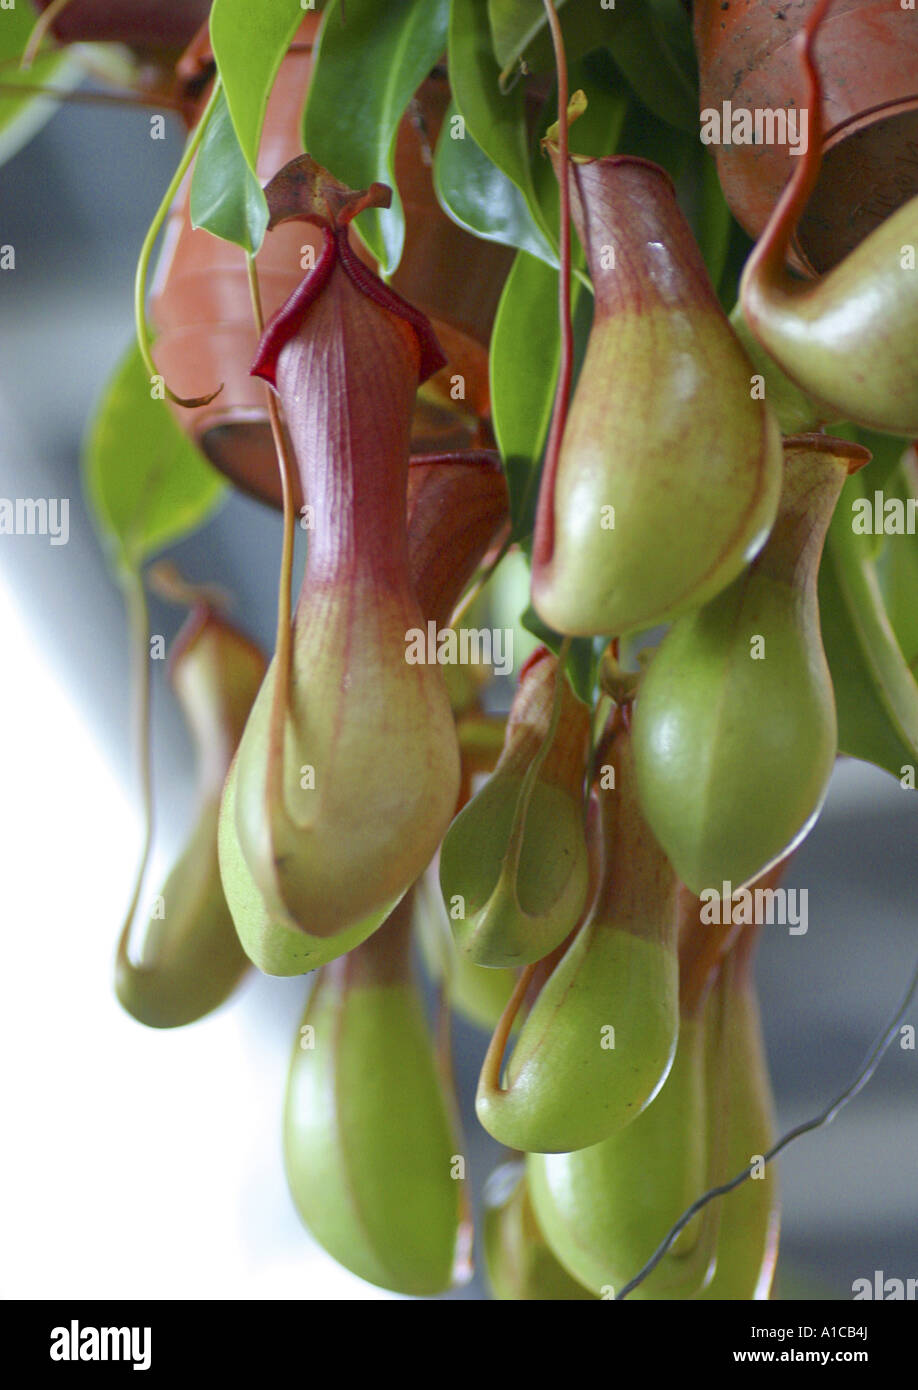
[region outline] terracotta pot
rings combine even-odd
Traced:
[[[814,47],[824,90],[825,143],[821,176],[798,228],[794,250],[804,268],[821,274],[839,262],[896,208],[918,193],[918,25],[913,12],[901,9],[898,0],[835,0],[821,24]],[[815,0],[694,0],[694,23],[701,84],[701,108],[722,111],[724,101],[749,111],[785,108],[804,103],[801,63],[792,40],[815,5]],[[722,144],[713,147],[724,192],[736,217],[752,236],[759,236],[797,160],[786,144]]]
[[[248,375],[256,346],[244,257],[238,248],[191,227],[188,212],[190,181],[185,182],[170,216],[151,295],[151,320],[158,333],[153,357],[169,385],[178,395],[201,396],[224,382],[224,390],[208,405],[194,411],[173,407],[179,421],[211,461],[241,489],[279,507],[280,487],[262,383]],[[410,116],[402,123],[397,147],[396,176],[406,209],[407,234],[403,260],[392,282],[396,289],[428,314],[450,364],[426,385],[418,399],[412,434],[413,453],[455,451],[490,442],[486,422],[489,412],[487,349],[494,312],[513,252],[480,242],[451,222],[437,205],[424,148],[434,143],[448,98],[445,80],[432,77],[421,89]],[[281,67],[268,104],[257,172],[264,183],[301,150],[301,116],[312,68],[312,46],[321,16],[308,15]],[[266,321],[303,280],[305,247],[321,248],[322,233],[304,222],[289,222],[268,233],[256,261]],[[199,44],[182,64],[183,75],[192,82],[207,63],[207,51]],[[450,396],[451,378],[459,373],[465,380],[465,399],[455,403]],[[355,236],[353,246],[368,264],[375,265]]]
[[[267,416],[264,384],[248,374],[259,341],[253,320],[244,254],[238,247],[191,226],[189,211],[190,177],[182,187],[167,222],[151,294],[150,319],[158,335],[152,351],[156,365],[173,391],[182,396],[204,395],[224,383],[222,392],[209,404],[194,411],[172,406],[177,419],[214,465],[244,491],[280,507],[281,495],[277,464]],[[299,121],[312,67],[312,40],[319,16],[309,16],[298,33],[296,42],[280,67],[269,101],[257,169],[263,183],[300,150]],[[303,223],[287,223],[267,235],[256,261],[264,318],[270,318],[302,280],[305,248],[312,247],[317,260],[322,244],[322,231]]]
[[[212,0],[71,0],[52,25],[52,31],[58,40],[64,43],[89,42],[114,42],[126,44],[141,52],[181,51],[190,43],[196,32],[208,16]],[[33,0],[36,9],[43,12],[52,0]]]

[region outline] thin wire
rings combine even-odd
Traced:
[[[848,1102],[854,1099],[873,1076],[879,1063],[891,1044],[918,991],[918,965],[917,963],[909,985],[899,1010],[865,1059],[855,1077],[848,1087],[816,1117],[792,1128],[759,1160],[751,1164],[732,1180],[709,1190],[690,1206],[672,1228],[643,1268],[616,1296],[616,1301],[623,1300],[651,1274],[686,1226],[700,1210],[715,1198],[730,1193],[750,1177],[752,1172],[773,1159],[794,1140],[804,1134],[828,1125]]]

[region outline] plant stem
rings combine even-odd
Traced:
[[[562,32],[553,0],[543,0],[554,49],[558,84],[558,142],[560,170],[559,287],[560,363],[553,411],[543,467],[544,486],[552,492],[566,420],[573,370],[573,331],[570,300],[571,276],[571,257],[568,118],[568,75]],[[551,552],[553,536],[537,529],[535,550]]]
[[[283,744],[292,665],[292,609],[291,596],[295,532],[294,489],[294,469],[281,422],[276,393],[266,382],[264,388],[270,425],[281,481],[283,512],[283,535],[279,585],[275,657],[277,665],[272,697],[269,743],[267,794],[275,806],[282,807]],[[264,321],[255,258],[250,252],[246,254],[248,281],[254,321],[260,339],[264,331]]]
[[[71,0],[52,0],[52,2],[40,16],[31,31],[20,61],[20,70],[27,71],[31,68],[42,42],[47,35],[53,23],[64,9],[70,4]]]

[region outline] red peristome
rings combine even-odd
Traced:
[[[284,347],[298,332],[307,311],[327,282],[338,259],[334,234],[328,229],[323,229],[324,241],[322,252],[315,267],[273,316],[266,327],[258,346],[249,374],[264,380],[276,389],[276,374],[279,356]]]
[[[250,373],[266,381],[276,389],[276,372],[281,351],[298,333],[308,311],[328,281],[335,266],[340,265],[354,285],[373,302],[407,322],[415,331],[419,352],[418,385],[446,365],[446,360],[427,317],[386,285],[360,261],[349,246],[347,228],[334,230],[323,228],[325,241],[319,261],[303,282],[271,319],[260,341]]]
[[[420,385],[436,372],[446,365],[447,361],[427,316],[388,286],[357,257],[350,247],[346,229],[336,233],[341,262],[354,284],[377,304],[407,321],[417,334],[420,353],[418,384]]]
[[[518,680],[518,685],[521,685],[531,670],[545,659],[552,655],[549,648],[545,646],[540,646],[534,650],[521,668]]]

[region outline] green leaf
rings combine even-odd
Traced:
[[[509,90],[522,76],[522,59],[528,72],[554,74],[556,65],[553,41],[547,25],[543,0],[495,0],[512,22],[501,34],[504,42],[501,52],[494,48],[501,69],[499,81],[502,92]],[[608,34],[608,16],[597,4],[581,3],[558,4],[564,50],[569,69],[574,62],[602,46]]]
[[[541,261],[520,250],[505,284],[494,321],[490,354],[490,381],[494,430],[507,475],[510,494],[513,537],[518,540],[531,530],[539,463],[548,432],[559,365],[558,274]]]
[[[820,612],[823,642],[833,681],[838,716],[840,752],[876,764],[899,778],[902,767],[918,763],[918,689],[885,611],[876,573],[865,538],[853,534],[851,500],[860,494],[858,474],[845,483],[829,532],[819,576]]]
[[[499,89],[499,67],[493,55],[486,7],[478,0],[452,0],[449,24],[449,67],[453,98],[470,135],[487,157],[518,189],[531,221],[527,242],[528,250],[540,246],[542,259],[557,265],[557,250],[553,231],[547,224],[533,185],[523,92],[519,86],[506,96]]]
[[[304,139],[309,153],[334,176],[356,190],[379,180],[394,188],[391,208],[367,210],[356,221],[355,225],[386,276],[393,273],[400,261],[404,239],[404,211],[395,185],[394,160],[398,126],[411,98],[446,49],[449,0],[405,0],[380,5],[377,0],[331,0],[322,28],[304,119]]]
[[[579,698],[591,706],[594,698],[599,657],[608,643],[608,638],[588,638],[579,637],[571,639],[566,668],[572,687]],[[520,619],[521,626],[558,656],[564,638],[546,625],[530,605],[523,613]]]
[[[220,91],[196,157],[191,189],[190,210],[192,225],[233,243],[254,254],[261,246],[268,222],[267,203],[260,184],[245,159],[229,114],[224,91]]]
[[[232,0],[214,0],[210,17],[210,34],[215,59],[223,84],[229,112],[243,156],[254,176],[263,121],[268,99],[277,71],[295,33],[305,16],[298,0]]]
[[[557,4],[568,61],[600,46],[606,47],[644,105],[661,120],[698,137],[697,76],[687,18],[676,0],[620,0],[615,8],[603,9],[597,0],[581,4]],[[521,57],[533,72],[555,67],[543,0],[489,0],[488,9],[493,45],[505,87]]]
[[[164,401],[151,397],[151,385],[135,342],[120,362],[101,397],[89,429],[83,455],[84,482],[89,505],[103,540],[117,568],[137,570],[147,556],[172,543],[201,524],[221,498],[226,484],[181,430]]]
[[[461,139],[453,136],[456,107],[452,104],[442,127],[434,160],[434,184],[438,201],[453,220],[482,239],[515,247],[556,265],[557,259],[544,235],[534,222],[526,200],[520,188],[490,160],[466,129]]]
[[[20,71],[16,65],[24,50],[37,18],[35,11],[23,0],[12,9],[0,8],[0,80],[5,88],[21,89],[0,91],[0,165],[12,158],[37,132],[59,107],[56,100],[25,90],[30,87],[48,85],[56,78],[55,85],[65,92],[76,86],[81,78],[80,68],[65,51],[42,51],[28,71]]]
[[[494,52],[500,66],[505,70],[515,63],[546,27],[546,17],[543,0],[488,0],[488,15]],[[560,14],[567,0],[556,0],[555,7]]]
[[[649,0],[649,4],[655,13],[659,27],[665,36],[667,44],[679,67],[693,88],[697,88],[697,62],[689,7],[684,0]]]
[[[609,21],[609,36],[606,43],[616,63],[643,104],[662,121],[698,138],[699,124],[698,93],[693,71],[686,69],[673,50],[655,8],[645,0],[637,4],[632,0],[620,0],[615,10],[601,12]]]

